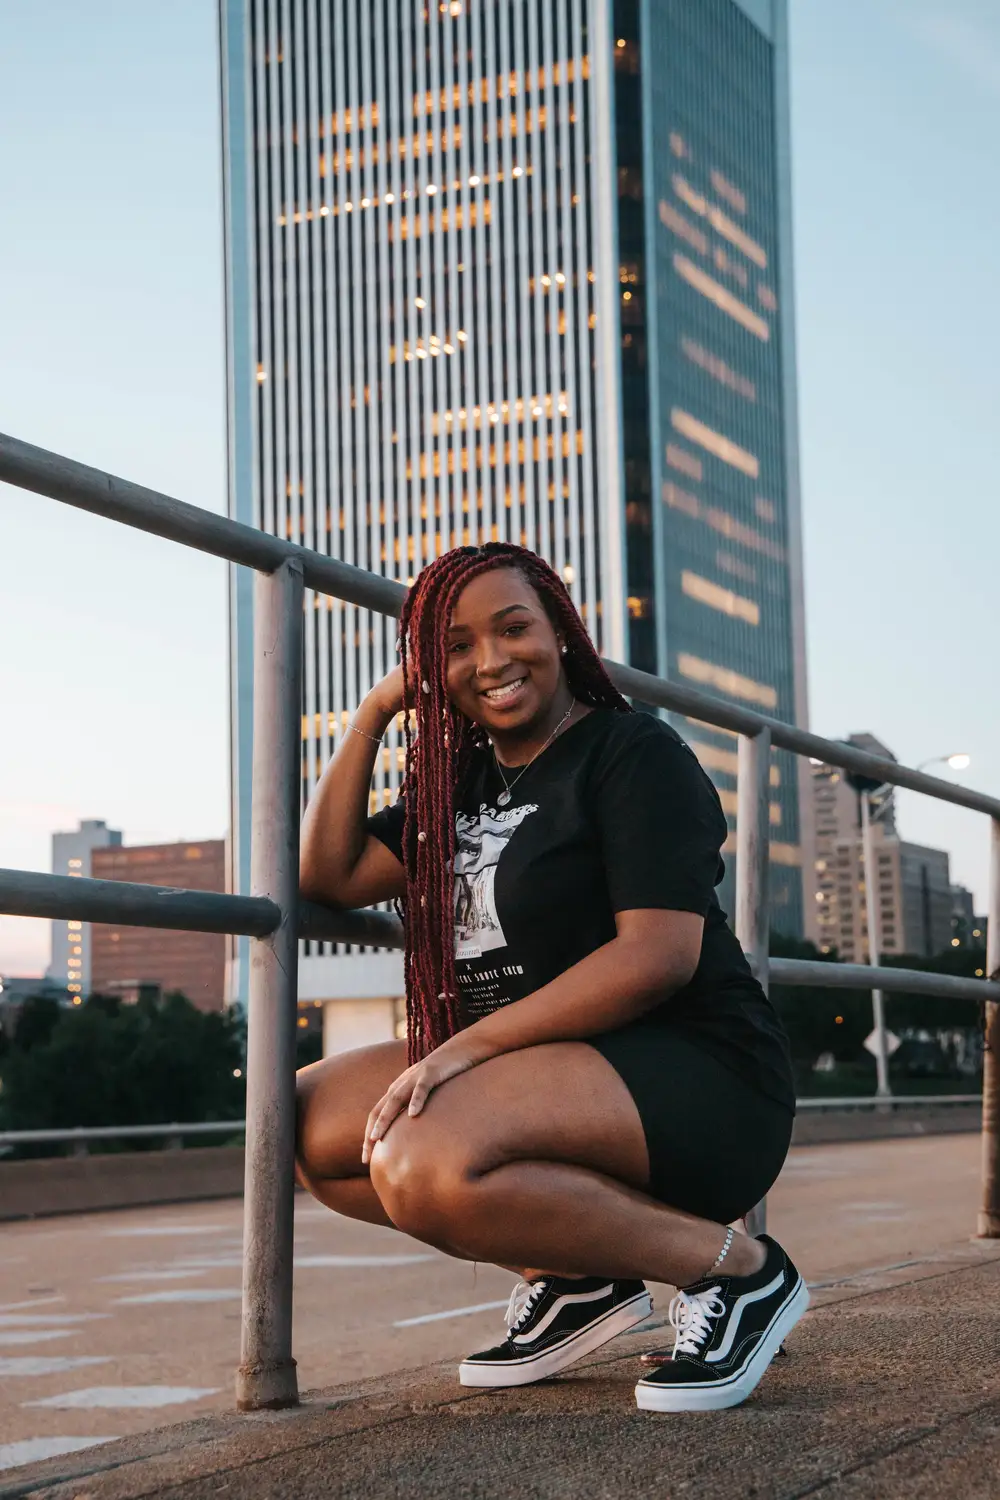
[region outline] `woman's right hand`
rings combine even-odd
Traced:
[[[404,708],[404,683],[402,667],[398,665],[370,690],[368,697],[375,707],[390,721]]]

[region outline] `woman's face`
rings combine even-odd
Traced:
[[[560,654],[561,642],[536,592],[517,570],[499,567],[479,575],[461,592],[454,609],[448,635],[448,693],[456,709],[495,735],[520,734],[543,725],[552,710],[563,675]]]

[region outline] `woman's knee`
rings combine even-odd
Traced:
[[[335,1178],[360,1175],[361,1140],[355,1141],[354,1162],[349,1159],[349,1134],[358,1135],[357,1130],[349,1132],[349,1123],[323,1103],[318,1094],[315,1075],[310,1077],[312,1066],[298,1072],[296,1079],[296,1135],[295,1142],[296,1176],[308,1188],[311,1180]]]
[[[394,1042],[327,1057],[298,1071],[296,1082],[296,1154],[299,1176],[326,1180],[364,1175],[360,1157],[368,1112],[406,1063],[402,1044]]]
[[[387,1214],[397,1228],[417,1238],[446,1248],[454,1243],[454,1234],[470,1213],[477,1175],[468,1161],[423,1120],[412,1120],[404,1116],[395,1121],[385,1138],[377,1142],[370,1161],[371,1182]]]

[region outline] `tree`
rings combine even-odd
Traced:
[[[862,1045],[873,1027],[871,991],[826,988],[816,985],[794,987],[771,984],[770,995],[788,1035],[799,1092],[809,1093],[815,1090],[814,1064],[822,1053],[831,1053],[838,1065],[846,1065],[859,1085],[874,1079],[874,1062]],[[909,1030],[950,1031],[980,1027],[982,1006],[977,1001],[892,992],[885,995],[886,1025],[898,1034]],[[883,966],[901,968],[981,977],[986,965],[983,949],[948,949],[931,960],[911,954],[882,958]],[[811,943],[771,934],[770,951],[771,957],[792,957],[839,963],[837,953],[822,954]],[[896,1059],[895,1069],[907,1069],[907,1054],[904,1048]]]
[[[91,996],[83,1006],[62,1010],[47,1036],[38,1033],[27,1047],[20,1045],[20,1025],[13,1046],[0,1064],[0,1120],[6,1130],[240,1119],[245,1113],[242,1022],[230,1013],[202,1013],[177,993],[160,1000],[144,999],[131,1006],[115,998]]]

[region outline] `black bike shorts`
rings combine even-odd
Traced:
[[[640,1020],[587,1039],[614,1067],[631,1094],[644,1128],[650,1163],[649,1194],[662,1203],[723,1225],[737,1221],[765,1196],[781,1171],[791,1139],[793,1114],[785,1105],[768,1097],[689,1039],[663,1025]]]

